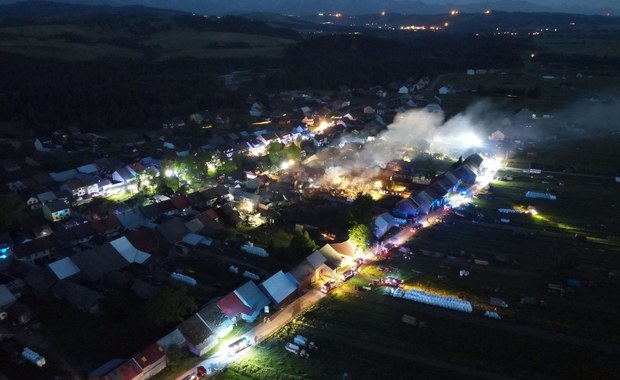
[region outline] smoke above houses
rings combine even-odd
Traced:
[[[484,116],[490,109],[489,103],[477,103],[464,112],[446,120],[443,112],[430,111],[426,109],[416,109],[397,114],[393,122],[373,140],[365,143],[358,149],[342,149],[336,154],[332,154],[321,160],[321,166],[325,168],[325,174],[318,185],[322,186],[347,188],[367,185],[387,163],[394,160],[412,158],[416,155],[425,152],[433,154],[443,154],[455,157],[465,154],[483,144],[482,136],[486,136],[486,122]],[[493,119],[499,119],[499,114],[494,115]],[[343,140],[350,140],[349,136],[345,136]]]

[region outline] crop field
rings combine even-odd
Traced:
[[[618,315],[616,296],[620,290],[620,284],[607,274],[620,269],[620,245],[618,233],[617,207],[620,207],[616,185],[605,179],[593,184],[579,176],[563,173],[552,177],[513,172],[500,174],[500,176],[511,174],[513,181],[494,181],[487,195],[482,195],[463,211],[463,217],[452,215],[445,218],[444,222],[422,230],[407,244],[417,256],[412,260],[404,260],[397,255],[385,264],[398,268],[401,277],[410,285],[465,298],[475,304],[488,302],[488,296],[497,296],[507,301],[511,308],[501,313],[508,319],[577,335],[588,336],[611,341],[620,339],[620,329],[613,327]],[[593,286],[579,288],[563,297],[546,294],[547,283],[563,284],[570,278],[593,281]],[[529,190],[545,192],[550,185],[558,189],[556,201],[524,198],[525,192]],[[528,205],[535,207],[539,215],[498,213],[498,208],[512,208],[516,206],[526,209]],[[546,308],[518,305],[524,295],[546,300]],[[488,261],[489,265],[473,264],[473,258]],[[458,272],[462,269],[469,271],[469,277],[460,277]],[[509,223],[500,222],[501,218],[510,219]],[[586,238],[576,239],[576,234]]]
[[[502,378],[501,373],[507,378],[607,378],[618,367],[612,355],[569,345],[560,345],[550,340],[523,336],[499,327],[503,323],[469,315],[430,308],[412,302],[380,295],[373,292],[353,292],[343,288],[279,331],[273,338],[251,349],[245,357],[231,365],[226,373],[219,374],[218,379],[340,379],[345,371],[354,379],[374,379],[381,378],[408,379],[414,376],[422,378]],[[318,351],[311,351],[310,359],[301,359],[283,348],[297,333],[307,336],[319,346]],[[427,328],[422,329],[401,323],[400,319],[404,312],[425,322]],[[476,321],[482,321],[486,326],[479,325]]]

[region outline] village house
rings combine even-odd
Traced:
[[[217,302],[217,305],[228,318],[234,319],[238,317],[248,322],[253,322],[259,315],[262,309],[270,303],[269,299],[251,279],[246,283],[238,288],[234,291],[229,293]]]
[[[194,314],[194,315],[182,322],[177,328],[186,339],[186,343],[190,352],[197,356],[202,356],[217,344],[218,340],[217,335],[212,331],[199,314]]]
[[[290,300],[296,292],[298,284],[294,277],[289,273],[285,273],[281,270],[262,282],[259,286],[270,299],[273,307],[278,308],[283,304]]]
[[[70,214],[70,206],[69,202],[63,199],[57,199],[44,203],[42,207],[43,214],[46,219],[54,222],[63,220],[69,218]]]
[[[15,258],[22,261],[33,262],[36,260],[46,258],[52,255],[53,252],[58,248],[58,244],[53,236],[46,236],[41,238],[29,241],[19,244],[14,247],[14,252]]]
[[[327,260],[318,249],[303,260],[288,273],[297,281],[298,290],[302,290],[310,287],[311,282],[320,280],[324,275],[328,278],[332,276],[333,272],[325,263]]]
[[[499,130],[497,130],[490,134],[490,135],[488,138],[489,140],[494,141],[502,141],[506,138],[505,137],[504,133]]]

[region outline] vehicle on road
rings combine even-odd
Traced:
[[[348,269],[350,270],[347,270],[341,275],[341,279],[343,282],[348,280],[355,275],[355,271],[351,269]]]
[[[381,280],[381,285],[394,287],[401,288],[404,286],[404,280],[402,280],[392,277],[386,277]]]
[[[196,373],[199,378],[205,376],[207,373],[207,371],[205,367],[203,366],[198,366],[196,369]]]
[[[336,282],[332,280],[330,281],[329,281],[324,284],[323,285],[320,290],[322,293],[326,294],[332,290],[336,287]]]
[[[503,300],[499,298],[495,297],[490,297],[489,302],[491,305],[499,307],[507,308],[508,306],[508,304]]]
[[[242,351],[248,347],[252,344],[250,339],[246,337],[242,337],[228,346],[230,356],[238,353]]]

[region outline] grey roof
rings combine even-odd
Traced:
[[[93,249],[84,251],[72,256],[71,259],[85,276],[92,281],[98,281],[111,272],[118,270],[128,265],[128,262],[108,243]]]
[[[36,292],[41,294],[46,292],[50,288],[57,282],[57,278],[51,270],[47,267],[36,267],[27,274],[24,279],[29,286]]]
[[[467,165],[469,168],[473,170],[477,170],[480,166],[484,159],[480,154],[474,153],[466,158],[463,162],[463,165]]]
[[[71,304],[83,310],[89,310],[96,305],[100,297],[98,293],[91,290],[81,285],[65,281],[60,281],[53,287],[52,291],[55,297],[65,300]]]
[[[97,173],[98,169],[97,165],[95,163],[91,163],[76,168],[78,172],[85,174],[92,174]]]
[[[65,182],[70,179],[77,178],[78,172],[78,171],[74,169],[70,169],[65,171],[56,173],[49,173],[49,176],[56,182]]]
[[[0,285],[0,309],[10,305],[14,303],[17,299],[16,298],[9,289],[6,285]]]
[[[303,261],[297,265],[289,272],[297,282],[302,282],[305,278],[314,273],[315,269],[307,260]]]
[[[190,231],[185,225],[186,222],[183,218],[173,217],[166,221],[157,225],[156,230],[164,239],[170,243],[174,244],[182,240]]]
[[[285,299],[297,289],[297,282],[290,273],[285,273],[280,270],[280,271],[271,276],[267,280],[263,281],[261,285],[269,295],[276,303],[280,303]]]
[[[138,228],[145,219],[144,215],[137,209],[132,209],[124,212],[120,214],[117,214],[117,218],[124,227],[128,229],[134,229]]]
[[[268,298],[259,288],[254,282],[250,280],[246,283],[235,290],[234,292],[243,303],[254,310],[258,310],[269,304],[270,302]]]
[[[315,269],[317,269],[326,262],[327,259],[323,255],[320,251],[317,250],[311,254],[306,258],[306,261]]]
[[[179,325],[178,329],[189,342],[196,346],[203,344],[213,333],[209,328],[205,322],[196,314],[194,314]]]
[[[56,212],[68,209],[70,208],[70,205],[68,201],[61,199],[56,199],[51,201],[44,203],[44,207],[46,207],[51,212]]]
[[[54,200],[57,198],[56,194],[52,191],[46,191],[48,192],[41,193],[37,195],[37,199],[38,198],[40,202],[44,202]]]
[[[79,268],[75,264],[68,256],[64,258],[48,264],[49,267],[59,280],[62,280],[80,272]]]
[[[216,332],[226,328],[232,324],[232,320],[225,315],[216,303],[212,303],[202,309],[197,313],[207,325],[211,331]]]

